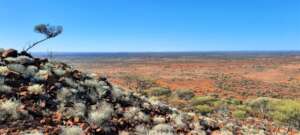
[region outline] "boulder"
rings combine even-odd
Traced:
[[[6,58],[7,57],[17,57],[18,55],[18,51],[13,49],[9,49],[5,50],[2,54],[2,57]]]

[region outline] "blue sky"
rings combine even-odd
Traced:
[[[224,51],[247,50],[300,50],[300,0],[63,0],[0,0],[0,47],[5,48],[15,48],[20,49],[36,40],[43,38],[43,36],[33,32],[33,25],[41,23],[47,23],[55,25],[61,25],[65,28],[63,34],[40,45],[31,51],[42,51],[79,52],[128,52],[183,51]]]

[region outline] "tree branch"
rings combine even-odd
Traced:
[[[47,37],[43,39],[36,42],[31,45],[25,50],[26,52],[31,49],[38,44],[51,38]]]

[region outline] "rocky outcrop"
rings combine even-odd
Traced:
[[[203,123],[195,113],[183,113],[175,109],[156,101],[152,101],[145,97],[134,93],[123,91],[109,83],[106,78],[83,73],[63,63],[57,62],[51,62],[46,59],[34,58],[24,53],[18,53],[16,50],[10,49],[2,52],[0,71],[0,134],[63,134],[67,135],[92,134],[140,134],[138,135],[147,134],[153,135],[162,134],[205,134],[219,128],[217,127],[211,128],[201,124]]]

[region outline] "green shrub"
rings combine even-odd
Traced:
[[[243,103],[239,100],[232,98],[230,98],[226,100],[226,103],[232,105],[239,105]]]
[[[247,104],[254,110],[252,111],[254,111],[258,112],[262,114],[264,114],[270,111],[270,103],[276,100],[276,99],[265,97],[259,97],[259,98],[252,100]]]
[[[251,107],[250,107],[246,105],[239,105],[234,107],[236,108],[236,109],[248,112],[252,110]]]
[[[158,87],[155,87],[148,89],[147,92],[150,96],[167,96],[171,95],[171,90],[170,90],[166,88]]]
[[[271,110],[272,111],[268,114],[272,117],[272,119],[281,123],[284,123],[290,126],[300,129],[300,101],[288,100],[276,100],[278,101],[273,101],[270,106]]]
[[[175,92],[176,96],[180,98],[180,99],[189,100],[195,96],[195,95],[193,91],[188,89],[187,90],[183,89],[185,90],[176,90]]]
[[[202,113],[200,114],[205,115],[209,113],[213,112],[213,110],[210,106],[206,105],[198,105],[194,107],[194,111],[198,113]]]
[[[193,98],[192,99],[191,101],[192,105],[201,105],[208,104],[212,104],[217,101],[219,100],[215,98],[210,96],[197,96]]]
[[[225,104],[223,100],[217,100],[211,103],[211,105],[213,105],[215,107],[225,106],[223,105]]]
[[[248,104],[254,112],[257,112],[262,115],[273,119],[273,120],[286,125],[294,127],[300,129],[300,101],[283,99],[278,99],[263,97],[259,97],[261,98],[258,98],[249,102]]]
[[[232,112],[232,115],[236,118],[241,119],[245,119],[247,116],[247,112],[242,110],[236,110]]]

